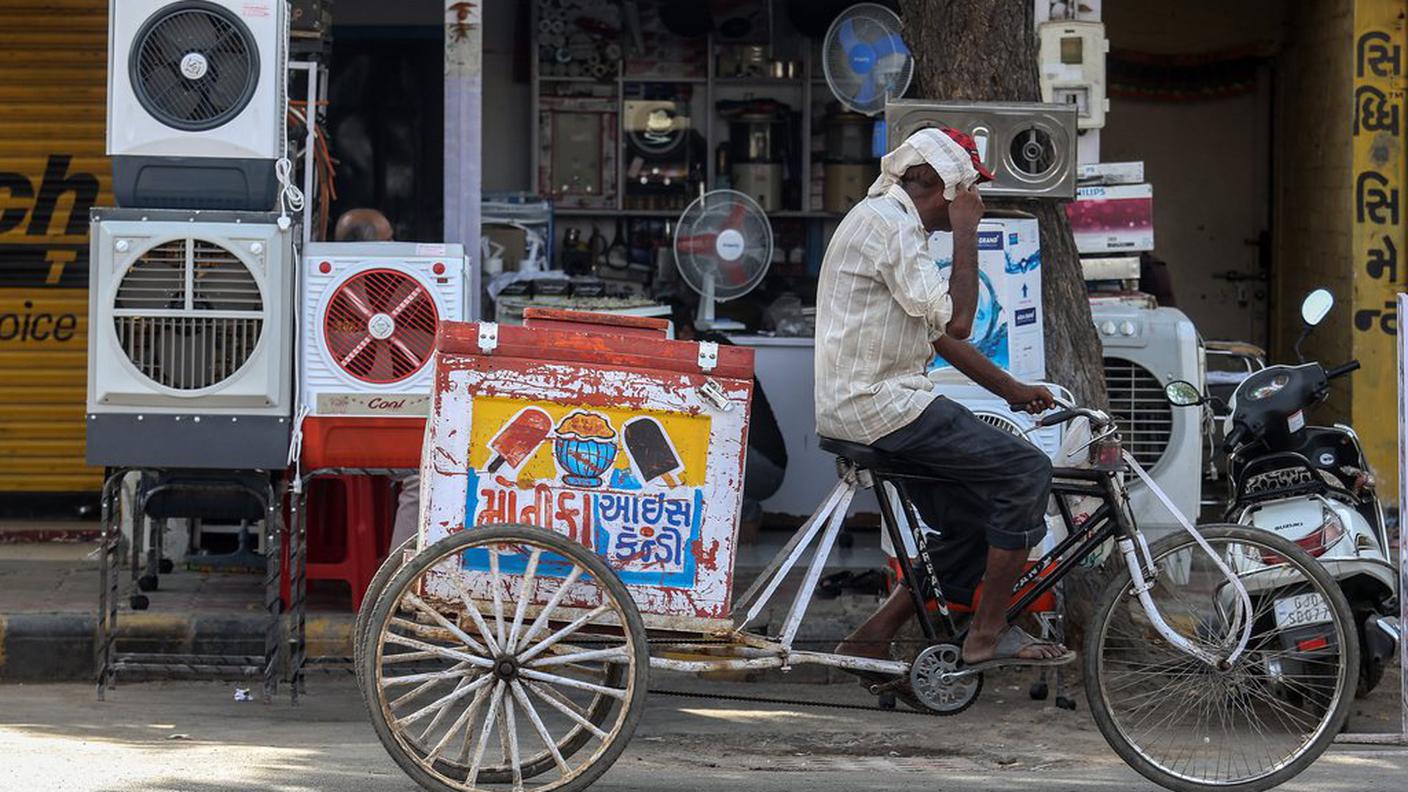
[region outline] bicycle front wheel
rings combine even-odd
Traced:
[[[1212,789],[1255,792],[1277,786],[1301,772],[1326,749],[1347,718],[1357,680],[1360,655],[1350,609],[1337,584],[1316,560],[1295,544],[1267,532],[1227,524],[1198,529],[1223,563],[1237,575],[1252,598],[1252,635],[1242,656],[1217,668],[1184,652],[1161,637],[1135,594],[1127,569],[1110,583],[1098,604],[1086,642],[1084,669],[1088,701],[1097,726],[1115,751],[1137,771],[1157,784],[1181,792]],[[1155,544],[1151,550],[1158,575],[1150,595],[1167,625],[1189,641],[1216,652],[1235,625],[1237,595],[1226,577],[1187,533],[1180,532]]]

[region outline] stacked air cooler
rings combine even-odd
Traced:
[[[96,210],[92,217],[88,461],[95,465],[150,468],[279,469],[286,467],[297,415],[308,415],[305,464],[313,466],[406,467],[416,465],[430,387],[430,360],[437,322],[467,318],[465,252],[457,245],[314,244],[300,262],[298,229],[280,208],[291,190],[286,160],[288,3],[283,0],[115,0],[110,4],[108,153],[112,157],[117,208]]]
[[[1186,517],[1197,518],[1200,506],[1203,447],[1200,411],[1171,407],[1163,389],[1171,381],[1184,380],[1204,389],[1205,371],[1203,344],[1189,318],[1176,308],[1154,307],[1150,298],[1092,298],[1092,313],[1103,348],[1106,381],[1112,414],[1119,420],[1124,448],[1134,456]],[[1178,522],[1144,485],[1135,481],[1130,487],[1133,509],[1142,527],[1153,539],[1178,528]]]
[[[284,155],[287,13],[285,0],[113,0],[109,10],[108,152],[113,162],[113,191],[119,207],[93,211],[91,235],[87,458],[90,463],[109,466],[275,469],[285,466],[293,411],[292,336],[294,296],[294,229],[275,212],[279,198],[275,163]]]
[[[432,382],[431,360],[438,321],[466,319],[466,262],[462,246],[382,242],[378,243],[310,244],[304,257],[302,326],[299,343],[302,453],[305,468],[417,468]]]

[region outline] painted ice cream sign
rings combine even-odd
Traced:
[[[710,630],[727,625],[752,383],[752,350],[722,347],[706,357],[697,344],[665,339],[664,326],[583,332],[610,322],[642,323],[656,320],[565,313],[554,321],[528,316],[541,327],[485,326],[443,322],[437,342],[435,385],[422,462],[422,505],[419,542],[422,548],[456,532],[494,524],[530,524],[571,538],[602,556],[625,583],[649,627]],[[461,585],[474,598],[490,597],[494,576],[485,573],[490,558],[469,554],[429,576],[426,596],[458,598]],[[545,601],[571,570],[546,555],[535,574],[536,600]],[[592,608],[599,598],[594,580],[580,578],[562,602],[568,608]],[[514,586],[527,570],[504,568],[503,586]]]
[[[481,399],[476,402],[473,420],[466,507],[467,524],[528,523],[561,533],[592,548],[609,560],[627,584],[651,584],[688,589],[695,584],[696,564],[694,549],[700,536],[710,423],[708,415],[644,414],[629,410],[544,403],[526,405],[517,399]],[[466,568],[487,570],[487,558],[466,557]]]

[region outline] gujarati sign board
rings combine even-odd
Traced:
[[[524,327],[443,323],[437,341],[435,386],[422,465],[424,496],[420,540],[423,548],[451,533],[489,524],[527,523],[565,535],[602,555],[630,589],[649,627],[708,630],[723,625],[728,613],[752,384],[752,350],[728,345],[702,354],[699,343],[666,340],[663,320],[529,309]],[[489,598],[489,560],[484,550],[468,551],[456,569],[438,569],[427,582],[428,596],[456,596],[448,575],[459,575],[473,596]],[[576,586],[570,608],[595,606],[596,588]],[[538,568],[538,578],[564,578],[570,569],[546,560]],[[516,587],[516,569],[505,567],[507,585]],[[554,593],[549,583],[538,588],[544,601]]]
[[[1353,198],[1351,244],[1353,296],[1353,357],[1362,362],[1362,372],[1355,377],[1352,393],[1352,418],[1365,424],[1393,414],[1396,377],[1396,341],[1399,319],[1396,297],[1408,276],[1403,260],[1405,223],[1404,188],[1404,101],[1405,49],[1404,7],[1401,0],[1356,0],[1353,58],[1354,112],[1352,123]],[[1366,433],[1363,439],[1370,462],[1379,468],[1386,495],[1396,486],[1394,436],[1389,432]]]

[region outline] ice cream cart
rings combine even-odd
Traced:
[[[920,529],[905,483],[933,480],[867,446],[822,440],[838,460],[838,481],[748,590],[730,598],[754,359],[749,348],[667,340],[661,319],[529,310],[524,327],[444,323],[437,338],[435,386],[421,463],[422,509],[417,547],[391,556],[377,575],[357,619],[355,665],[374,729],[393,760],[422,787],[437,792],[499,789],[582,792],[618,759],[641,719],[650,672],[774,669],[813,663],[860,672],[922,713],[952,715],[972,705],[982,687],[982,668],[961,663],[962,630],[950,619],[931,567],[918,573],[905,553],[897,559],[925,639],[912,662],[795,649],[798,629],[856,492],[874,488],[891,542]],[[1174,789],[1265,788],[1296,775],[1323,751],[1347,715],[1354,683],[1353,627],[1342,592],[1307,553],[1280,537],[1220,525],[1146,545],[1127,512],[1117,424],[1106,413],[1069,407],[1043,419],[1055,423],[1084,415],[1094,427],[1091,457],[1104,467],[1057,469],[1056,502],[1092,495],[1101,504],[1077,530],[1065,505],[1066,537],[1018,582],[1007,617],[1011,620],[1112,537],[1125,564],[1111,579],[1087,633],[1085,683],[1097,725],[1115,750],[1146,777]],[[1154,701],[1185,713],[1188,696],[1226,697],[1228,684],[1258,684],[1256,656],[1279,633],[1259,626],[1248,589],[1222,559],[1276,558],[1279,578],[1329,602],[1339,641],[1320,681],[1334,697],[1312,723],[1278,726],[1273,740],[1260,710],[1268,697],[1189,730],[1173,719],[1133,736],[1120,725],[1144,712],[1140,690],[1170,684],[1177,693]],[[789,608],[765,630],[751,627],[793,568],[804,570]],[[1227,770],[1218,761],[1223,744],[1250,739],[1269,759]],[[926,606],[925,593],[934,596],[943,632]],[[1137,463],[1128,469],[1156,488]]]

